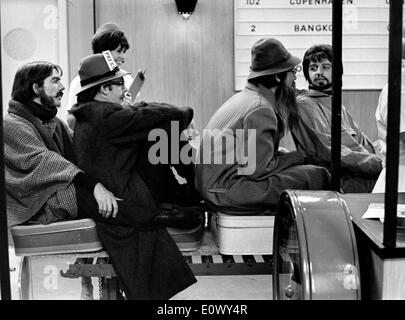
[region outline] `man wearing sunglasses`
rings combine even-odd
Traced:
[[[331,164],[331,106],[332,84],[332,59],[333,51],[331,45],[315,45],[305,52],[303,60],[303,73],[309,84],[309,90],[297,96],[298,121],[291,130],[297,149],[305,153],[312,163],[330,168]],[[377,150],[367,136],[363,133],[346,108],[342,105],[341,114],[341,188],[343,192],[371,192],[382,167],[382,161],[377,154]]]
[[[130,47],[129,42],[123,30],[115,23],[109,22],[101,25],[96,31],[91,40],[91,46],[93,53],[100,53],[109,50],[111,53],[117,65],[121,68],[126,61],[126,54]],[[69,113],[67,120],[68,126],[74,131],[75,118],[70,114],[71,109],[77,102],[77,94],[80,89],[80,78],[78,75],[71,81],[68,92],[68,99],[66,107]],[[124,75],[125,86],[129,88],[133,80],[131,74]],[[130,102],[132,98],[128,92],[124,101],[125,103]]]
[[[118,198],[118,216],[123,214],[129,226],[123,225],[110,230],[106,228],[104,245],[115,263],[114,267],[127,287],[126,295],[132,299],[167,299],[192,284],[195,280],[174,242],[165,227],[188,229],[198,228],[202,224],[204,213],[198,193],[186,185],[179,185],[171,169],[170,164],[161,163],[154,165],[149,161],[149,149],[152,143],[147,140],[152,129],[163,130],[171,134],[171,122],[177,122],[180,130],[184,130],[192,120],[193,110],[189,108],[180,108],[166,104],[144,102],[126,106],[122,106],[127,90],[123,77],[128,73],[120,69],[109,51],[84,57],[80,62],[79,71],[81,88],[77,97],[77,104],[71,109],[76,121],[73,142],[73,147],[78,166],[100,181]],[[187,175],[192,174],[193,167],[175,163],[176,171],[188,181],[192,180]],[[149,221],[152,216],[153,226],[148,230],[140,230],[130,226],[138,221]],[[95,204],[82,198],[83,211],[92,211]],[[87,196],[80,193],[79,199]],[[110,218],[112,224],[117,218]]]

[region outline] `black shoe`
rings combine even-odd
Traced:
[[[168,227],[182,229],[190,229],[195,228],[202,224],[204,217],[204,210],[199,207],[182,207],[174,206],[170,209],[163,209],[154,219],[155,224],[161,227]]]

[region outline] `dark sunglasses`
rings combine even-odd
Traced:
[[[110,81],[110,84],[122,87],[126,86],[125,85],[125,84],[124,80],[119,80],[121,81]]]
[[[301,66],[297,66],[293,68],[288,70],[287,72],[291,72],[295,74],[298,72],[300,72],[302,70]]]

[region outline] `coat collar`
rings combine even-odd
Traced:
[[[274,109],[274,111],[279,119],[281,132],[285,131],[284,130],[284,127],[287,127],[288,123],[289,112],[287,106],[277,101],[275,96],[272,90],[260,84],[257,86],[249,82],[246,85],[246,90],[252,90],[257,92],[263,96],[271,105]]]
[[[287,107],[283,104],[281,104],[277,101],[275,96],[272,90],[260,84],[257,86],[249,82],[246,85],[246,89],[255,91],[262,95],[273,107],[276,114],[285,120],[288,116],[288,111]]]
[[[40,119],[33,114],[28,106],[18,101],[11,99],[9,102],[9,107],[8,112],[19,116],[30,122],[38,131],[41,137],[44,141],[48,149],[54,151],[58,151],[54,141],[53,141],[52,137],[55,132],[56,125],[55,118],[51,119],[48,123],[44,124]]]
[[[22,103],[18,101],[11,99],[9,102],[9,106],[8,113],[16,115],[23,118],[34,126],[48,149],[62,155],[67,159],[74,162],[74,156],[69,135],[59,119],[55,117],[48,122],[44,123],[37,117],[32,113],[29,107]]]
[[[274,94],[271,89],[269,89],[260,84],[257,86],[249,82],[246,85],[246,89],[256,91],[265,97],[265,99],[269,101],[270,104],[274,106],[278,111],[278,102],[277,102]]]
[[[308,91],[303,94],[309,97],[315,97],[313,98],[322,97],[330,97],[332,96],[328,94],[317,90],[311,89],[308,90]]]

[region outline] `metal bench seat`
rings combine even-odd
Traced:
[[[20,295],[23,300],[32,298],[31,258],[51,257],[66,258],[75,262],[68,265],[67,269],[58,271],[63,278],[95,277],[99,278],[100,299],[118,299],[123,295],[120,291],[115,271],[109,259],[108,253],[104,251],[95,231],[92,220],[88,219],[81,219],[90,221],[78,221],[78,220],[59,222],[46,226],[18,226],[11,229],[14,241],[16,255],[24,256],[20,272]],[[272,255],[225,255],[220,253],[214,241],[214,237],[206,225],[190,230],[183,230],[168,228],[169,234],[171,234],[193,272],[196,276],[213,275],[241,275],[272,274]],[[74,239],[77,245],[81,243],[94,244],[86,246],[87,251],[75,250]],[[72,242],[67,245],[59,242],[54,239],[65,239]],[[71,227],[75,224],[83,227],[76,230]],[[76,236],[68,235],[70,233],[75,233]]]

